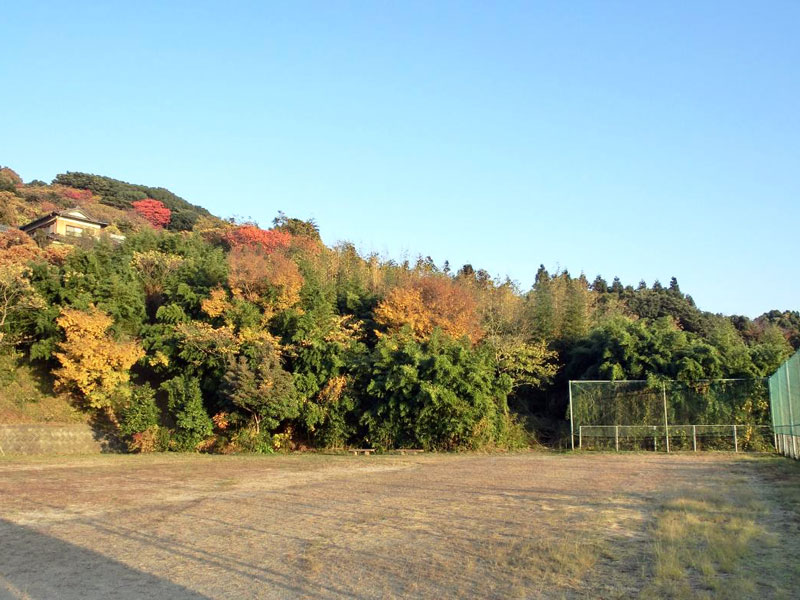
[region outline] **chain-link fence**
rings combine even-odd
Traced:
[[[785,362],[769,379],[769,386],[771,409],[771,413],[777,448],[780,453],[796,459],[800,458],[800,406],[800,351]]]

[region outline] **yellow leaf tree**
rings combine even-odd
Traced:
[[[435,276],[428,276],[394,288],[387,295],[375,310],[375,317],[378,324],[390,330],[395,330],[407,325],[418,339],[427,338],[436,327],[453,338],[468,337],[473,344],[479,341],[484,335],[480,325],[476,302],[467,288],[445,277]]]
[[[114,407],[116,402],[128,395],[129,370],[145,353],[136,342],[118,342],[107,333],[113,321],[109,315],[91,306],[88,312],[65,307],[56,321],[64,331],[66,339],[59,344],[59,352],[54,353],[62,367],[54,371],[57,388],[74,394],[89,407],[104,410],[112,421],[116,421]]]

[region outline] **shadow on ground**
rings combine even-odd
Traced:
[[[36,600],[82,600],[86,598],[113,598],[117,599],[152,598],[168,598],[174,600],[205,600],[207,597],[169,581],[132,568],[94,552],[41,533],[30,527],[22,526],[0,519],[0,600],[13,599]]]

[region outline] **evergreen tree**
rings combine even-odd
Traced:
[[[175,449],[184,451],[195,450],[200,443],[212,433],[212,422],[203,405],[203,400],[199,381],[195,378],[188,376],[178,376],[165,382],[160,386],[167,396],[167,406],[175,425],[173,440]]]

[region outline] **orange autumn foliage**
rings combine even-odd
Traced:
[[[231,249],[246,247],[255,250],[259,250],[269,254],[279,249],[289,247],[292,237],[290,233],[277,230],[263,230],[254,225],[242,225],[226,232],[223,236],[223,239]]]
[[[51,264],[61,265],[65,262],[68,255],[74,250],[74,246],[60,245],[50,245],[42,250],[31,237],[19,230],[11,229],[5,232],[0,233],[0,265],[25,265],[29,262],[43,259]]]
[[[230,426],[229,413],[222,411],[224,412],[219,412],[212,416],[212,421],[215,427],[221,431],[225,430]]]
[[[229,271],[228,283],[234,295],[239,295],[251,302],[268,305],[278,310],[286,309],[298,303],[303,282],[303,278],[296,264],[281,253],[268,254],[255,248],[239,247],[232,250],[228,255]]]
[[[60,266],[64,264],[71,253],[75,250],[75,246],[61,245],[50,245],[44,249],[44,256],[47,262],[51,264]]]
[[[42,251],[30,236],[19,230],[13,229],[0,233],[0,264],[24,264],[32,260],[36,260],[42,256]]]
[[[474,344],[482,338],[483,332],[480,326],[476,303],[470,291],[460,284],[446,277],[432,276],[413,280],[391,290],[375,310],[376,320],[380,325],[393,331],[404,326],[409,326],[414,336],[420,339],[428,337],[436,327],[454,338],[468,337]]]

